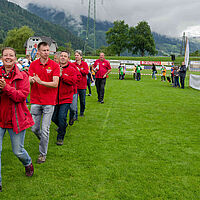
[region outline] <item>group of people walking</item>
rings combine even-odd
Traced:
[[[49,58],[50,49],[48,43],[42,41],[38,46],[39,59],[32,62],[29,68],[28,72],[19,70],[16,64],[16,52],[13,48],[7,47],[2,50],[2,58],[3,66],[0,67],[0,153],[0,191],[2,191],[1,164],[2,141],[7,129],[9,131],[13,152],[15,154],[25,167],[26,176],[32,176],[34,173],[34,169],[31,158],[28,153],[24,148],[24,142],[26,129],[30,127],[37,137],[39,141],[39,155],[37,161],[38,164],[45,163],[48,149],[51,120],[58,126],[57,131],[57,145],[63,145],[64,138],[66,133],[66,129],[68,125],[67,120],[68,111],[70,112],[69,117],[69,124],[73,125],[74,121],[78,119],[77,99],[80,98],[80,111],[79,116],[83,117],[85,113],[85,100],[87,84],[87,76],[89,71],[87,63],[83,61],[82,52],[81,50],[75,50],[75,63],[70,62],[70,53],[66,51],[62,51],[58,56],[58,63],[57,63]],[[110,64],[104,57],[104,53],[100,53],[100,57],[94,62],[94,69],[96,78],[95,82],[98,96],[98,102],[104,103],[104,90],[106,82],[106,79],[111,70]],[[26,104],[26,99],[29,94],[30,91],[30,101],[31,105],[30,112]]]

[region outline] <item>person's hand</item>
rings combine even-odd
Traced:
[[[106,78],[107,74],[105,74],[104,73],[103,78]]]
[[[30,82],[31,84],[35,83],[35,81],[34,77],[30,77]]]
[[[6,86],[6,82],[4,78],[2,76],[2,79],[0,79],[0,88],[1,90]]]
[[[37,74],[34,76],[34,79],[37,83],[41,85],[42,83],[41,79],[39,78]]]

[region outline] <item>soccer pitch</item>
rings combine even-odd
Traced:
[[[152,80],[150,76],[143,76],[141,81],[134,81],[131,75],[126,75],[125,80],[118,80],[118,74],[111,74],[107,80],[105,95],[105,104],[98,104],[95,87],[92,87],[92,96],[86,96],[86,108],[85,117],[81,118],[72,126],[68,127],[63,146],[56,146],[56,127],[52,122],[50,134],[49,148],[46,163],[39,165],[35,163],[39,153],[38,149],[39,141],[29,128],[26,133],[25,148],[32,158],[35,169],[34,177],[25,177],[24,168],[13,154],[8,132],[4,138],[2,156],[2,175],[3,191],[0,195],[0,199],[37,199],[102,200],[167,199],[200,199],[200,150],[199,136],[200,126],[199,122],[200,116],[200,91],[189,88],[187,79],[185,89],[173,88],[169,83],[160,81],[160,75],[157,80]]]

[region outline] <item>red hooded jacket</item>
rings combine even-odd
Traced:
[[[26,103],[26,99],[30,91],[30,88],[29,77],[27,73],[23,71],[19,71],[18,67],[15,65],[14,75],[12,77],[9,83],[5,86],[0,94],[0,107],[4,107],[11,108],[11,111],[7,111],[13,116],[8,116],[8,120],[9,119],[11,118],[12,122],[13,130],[16,134],[34,125],[34,122],[28,108],[27,107]],[[2,127],[6,127],[5,121],[6,122],[5,116],[6,117],[5,112],[4,114],[1,108],[0,110],[0,126]],[[0,67],[0,77],[2,77],[2,67]],[[9,98],[9,101],[5,101],[5,100]]]
[[[72,103],[73,99],[74,89],[74,85],[76,84],[77,78],[76,71],[72,65],[73,64],[69,62],[64,68],[63,66],[62,76],[60,78],[58,89],[56,104]]]
[[[80,79],[81,81],[82,75],[80,72],[80,69],[73,63],[71,63],[71,66],[73,66],[76,72],[77,79],[76,84],[72,87],[74,87],[74,94],[77,94],[77,84],[78,86]]]

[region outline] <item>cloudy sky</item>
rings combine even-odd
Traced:
[[[125,20],[125,23],[129,24],[129,26],[135,26],[139,22],[143,20],[148,22],[152,30],[158,33],[163,34],[170,36],[181,36],[184,30],[188,36],[192,35],[196,36],[200,36],[200,0],[139,0],[96,0],[97,10],[97,19],[102,20],[107,20],[111,21],[120,20]],[[23,7],[24,7],[29,3],[33,3],[38,4],[42,6],[55,8],[59,10],[63,10],[67,13],[70,13],[74,15],[79,16],[80,14],[87,15],[88,9],[88,4],[89,0],[9,0],[16,3]]]

